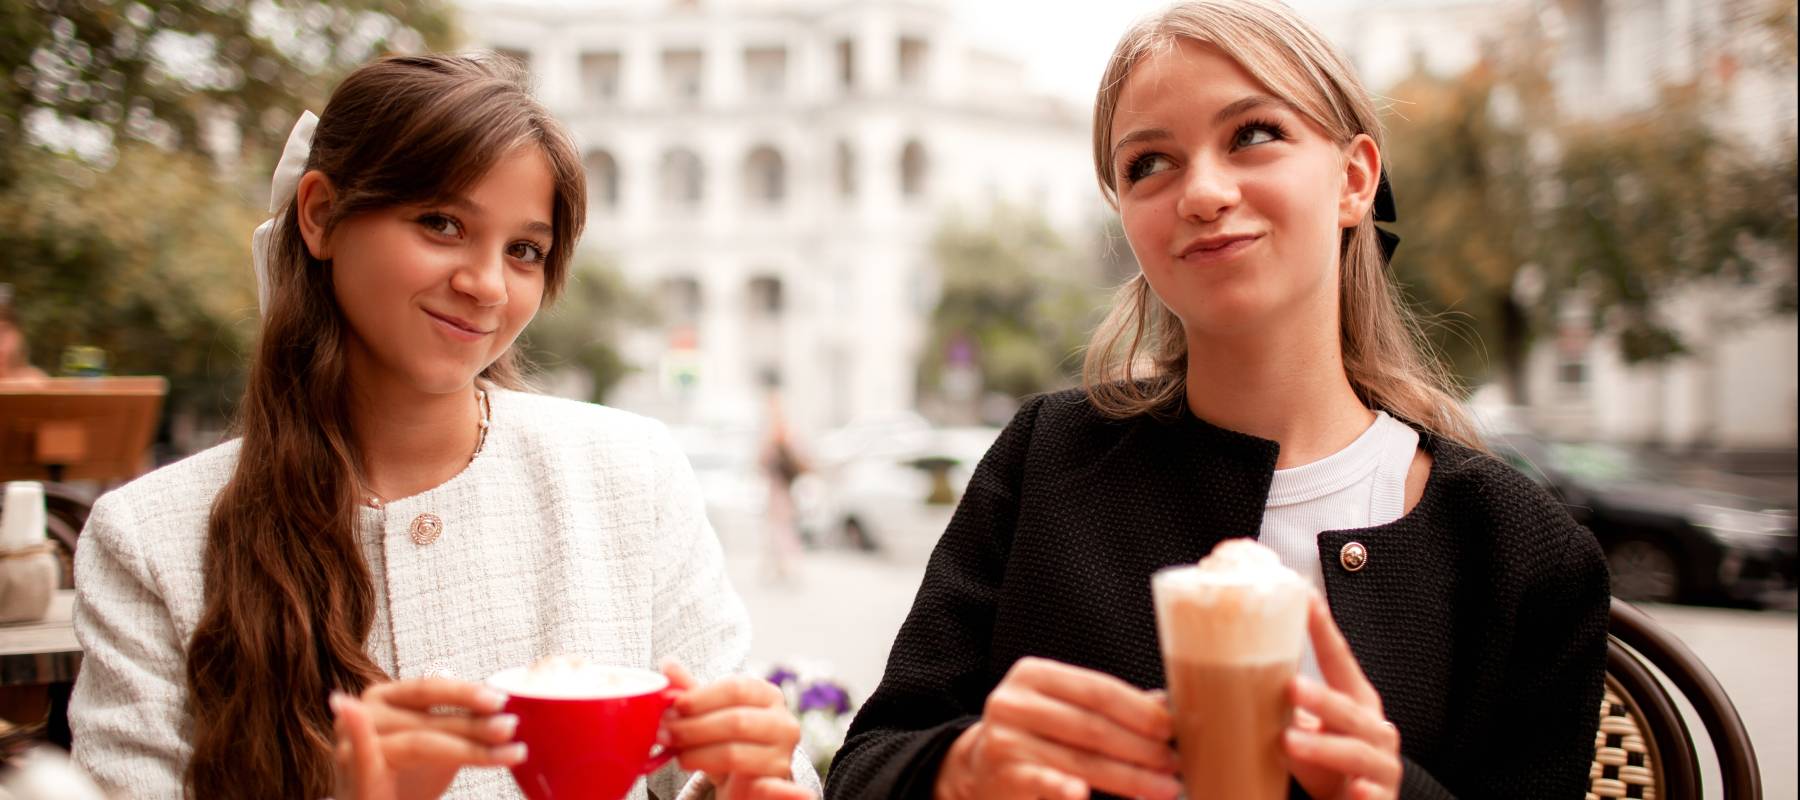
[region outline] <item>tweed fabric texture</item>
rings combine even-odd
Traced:
[[[750,640],[748,615],[730,583],[692,471],[665,428],[654,420],[607,408],[520,392],[490,390],[493,423],[485,446],[466,469],[437,488],[360,512],[359,533],[378,601],[366,648],[378,666],[395,679],[442,675],[478,681],[502,669],[560,653],[586,656],[602,663],[654,669],[665,656],[679,659],[703,683],[743,669]],[[239,442],[231,441],[140,478],[97,501],[78,548],[75,628],[86,655],[69,707],[76,762],[118,797],[179,797],[191,727],[184,676],[185,651],[203,608],[202,552],[210,507],[235,467]],[[506,769],[464,769],[446,795],[450,798],[520,798]],[[630,797],[674,799],[691,778],[672,764],[635,786]],[[416,545],[409,530],[419,514],[440,516],[444,531],[431,545]],[[803,754],[795,753],[796,779],[816,787],[816,778]],[[704,777],[693,777],[692,794],[705,794]]]
[[[859,712],[829,774],[827,798],[928,798],[949,744],[980,716],[986,697],[1016,660],[1029,654],[1095,669],[1148,689],[1165,685],[1148,583],[1157,568],[1196,561],[1223,538],[1257,534],[1277,456],[1278,444],[1222,429],[1182,412],[1171,419],[1107,420],[1072,391],[1030,399],[984,457],[929,563],[921,588],[890,654],[882,682]],[[1402,797],[1579,798],[1586,789],[1604,668],[1609,587],[1603,558],[1595,540],[1547,492],[1493,458],[1427,435],[1420,439],[1435,465],[1416,509],[1390,524],[1319,534],[1318,545],[1331,611],[1402,735],[1405,775]],[[1369,562],[1355,573],[1343,569],[1337,553],[1352,540],[1367,545]]]

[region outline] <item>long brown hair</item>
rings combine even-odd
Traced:
[[[1124,34],[1114,51],[1097,93],[1093,134],[1094,162],[1103,196],[1117,207],[1116,178],[1111,158],[1113,119],[1126,80],[1138,62],[1185,40],[1212,44],[1240,64],[1249,74],[1343,144],[1365,133],[1382,149],[1383,131],[1372,100],[1348,62],[1323,35],[1278,0],[1188,0],[1137,23]],[[1384,410],[1435,435],[1484,451],[1471,419],[1454,397],[1454,381],[1429,354],[1431,348],[1387,273],[1371,213],[1344,232],[1340,254],[1340,345],[1345,372],[1358,398],[1369,407]],[[1186,400],[1187,341],[1181,321],[1156,296],[1141,272],[1118,289],[1110,311],[1090,341],[1084,363],[1084,384],[1094,407],[1111,417],[1125,418],[1142,414],[1168,414]]]
[[[296,210],[290,197],[271,247],[270,298],[237,420],[242,439],[235,471],[212,507],[204,553],[205,605],[187,652],[186,677],[193,723],[193,754],[184,776],[189,797],[323,797],[333,792],[330,690],[355,692],[386,678],[364,650],[376,603],[356,531],[359,463],[348,426],[345,346],[349,331],[334,298],[329,265],[312,258],[299,233]],[[360,67],[337,86],[317,124],[306,168],[323,172],[336,192],[325,233],[353,215],[400,205],[435,202],[465,189],[516,148],[538,146],[550,162],[555,184],[553,242],[546,258],[546,300],[560,289],[585,217],[585,187],[577,152],[559,124],[532,98],[516,64],[490,56],[391,56]],[[499,385],[518,385],[520,371],[511,350],[481,374]]]

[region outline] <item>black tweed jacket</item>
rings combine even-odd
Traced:
[[[1147,689],[1164,685],[1148,579],[1160,567],[1196,561],[1222,538],[1257,534],[1279,445],[1212,426],[1186,413],[1173,420],[1108,421],[1072,390],[1029,400],[983,459],[930,562],[918,595],[890,653],[883,681],[860,710],[829,772],[828,799],[929,798],[937,772],[953,739],[979,718],[986,696],[1015,661],[1029,654],[1104,671]],[[1594,747],[1605,655],[1609,586],[1604,560],[1594,538],[1538,487],[1500,461],[1426,434],[1421,440],[1435,464],[1416,509],[1393,523],[1366,529],[1320,533],[1318,541],[1331,610],[1402,736],[1405,798],[1582,798]],[[1353,540],[1367,546],[1367,566],[1353,573],[1340,566],[1340,549]]]

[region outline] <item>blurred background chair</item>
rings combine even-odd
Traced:
[[[1720,768],[1725,800],[1761,800],[1761,777],[1752,742],[1732,702],[1708,668],[1678,639],[1628,602],[1614,598],[1611,605],[1607,671],[1587,800],[1610,798],[1645,798],[1653,800],[1683,800],[1702,797],[1699,761],[1692,734],[1664,682],[1650,669],[1652,665],[1692,705],[1713,746]]]

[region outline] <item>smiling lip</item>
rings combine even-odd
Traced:
[[[1213,263],[1229,260],[1261,238],[1262,234],[1240,234],[1208,237],[1196,240],[1178,252],[1177,259],[1190,264]]]
[[[475,341],[493,332],[492,330],[483,330],[462,319],[437,313],[427,309],[425,313],[438,323],[439,328],[449,334],[454,338],[463,341]]]

